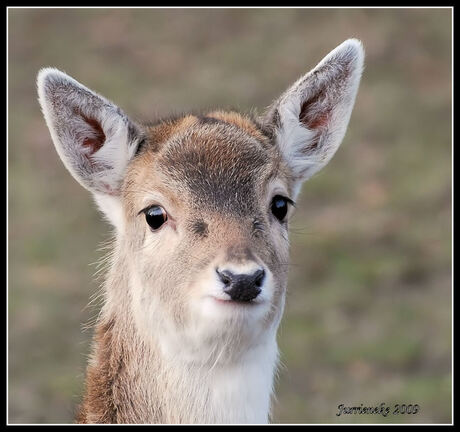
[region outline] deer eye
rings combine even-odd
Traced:
[[[281,222],[284,220],[288,211],[288,204],[293,202],[288,198],[284,197],[280,195],[276,195],[272,200],[271,205],[271,211],[274,216]]]
[[[145,212],[146,221],[152,230],[157,230],[167,221],[168,217],[166,212],[161,206],[155,205],[143,211]]]

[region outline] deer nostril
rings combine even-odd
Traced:
[[[265,270],[261,269],[261,270],[256,271],[254,275],[254,281],[256,286],[259,287],[261,286],[264,280],[265,276]]]
[[[218,271],[220,270],[216,268],[216,272],[218,275],[220,279],[226,286],[231,284],[233,275],[231,272],[225,271]]]

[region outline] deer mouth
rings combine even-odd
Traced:
[[[209,297],[212,299],[218,304],[225,306],[232,307],[230,306],[239,307],[255,307],[262,304],[265,301],[257,299],[247,300],[236,300],[229,298],[227,299],[219,298],[211,295],[207,297]]]

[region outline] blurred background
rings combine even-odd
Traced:
[[[75,182],[59,160],[37,102],[35,82],[39,68],[54,65],[116,103],[141,122],[184,110],[214,107],[261,110],[331,50],[351,36],[362,40],[366,50],[366,67],[345,140],[330,165],[304,185],[292,224],[290,281],[286,310],[279,332],[282,365],[278,379],[273,421],[287,423],[410,423],[451,422],[451,9],[167,9],[9,9],[9,144],[9,305],[9,423],[72,423],[75,408],[80,399],[92,331],[87,325],[97,314],[97,306],[86,306],[102,280],[93,277],[110,230],[97,212],[89,194]],[[420,404],[419,414],[394,416],[364,415],[336,416],[337,407],[383,404]]]

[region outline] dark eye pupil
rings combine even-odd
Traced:
[[[286,199],[283,197],[278,195],[273,198],[271,206],[271,210],[274,216],[280,221],[282,221],[285,217],[287,213],[288,209],[288,203]]]
[[[158,229],[165,223],[167,219],[167,215],[165,211],[162,207],[158,206],[152,206],[145,212],[146,220],[148,224],[153,230],[157,230]]]

